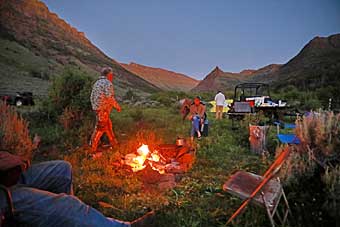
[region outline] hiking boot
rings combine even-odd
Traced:
[[[152,224],[154,220],[155,212],[153,211],[151,211],[147,213],[141,217],[131,222],[131,227],[143,227],[152,226]]]

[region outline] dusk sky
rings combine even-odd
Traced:
[[[307,42],[316,36],[327,36],[340,32],[340,0],[287,0],[283,1],[273,0],[241,0],[237,1],[225,0],[170,0],[166,1],[154,0],[96,0],[43,0],[52,12],[56,13],[63,19],[79,30],[84,32],[89,39],[106,54],[119,62],[127,63],[134,62],[149,66],[162,68],[192,76],[198,79],[203,79],[215,66],[219,66],[223,71],[238,72],[244,69],[256,69],[272,63],[285,63],[297,54]]]

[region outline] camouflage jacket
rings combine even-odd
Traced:
[[[96,111],[99,110],[110,110],[113,108],[111,107],[117,108],[118,104],[115,99],[114,94],[113,84],[105,77],[104,76],[100,76],[94,84],[92,90],[90,99],[91,101],[92,109]]]

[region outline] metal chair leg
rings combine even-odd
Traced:
[[[265,205],[268,217],[270,220],[272,227],[275,227],[275,222],[274,222],[272,214],[271,214],[269,206],[268,206],[266,201],[265,200],[264,194],[262,191],[261,194],[264,204]]]
[[[288,215],[290,214],[292,216],[291,210],[290,209],[289,204],[283,189],[282,188],[282,193],[285,204],[287,208],[287,210],[285,212],[283,222],[284,220],[284,224],[287,220],[288,222]]]

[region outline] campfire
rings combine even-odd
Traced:
[[[148,187],[151,185],[157,185],[161,189],[165,189],[174,187],[175,183],[180,177],[180,175],[186,172],[191,168],[194,161],[195,155],[195,151],[192,147],[184,145],[168,144],[157,145],[154,149],[150,149],[148,145],[143,144],[133,153],[126,154],[122,162],[129,169],[134,173],[138,173],[142,180],[145,186]]]
[[[131,166],[133,172],[137,172],[144,169],[147,165],[151,165],[149,166],[154,170],[158,171],[160,174],[164,174],[165,172],[166,161],[164,157],[162,157],[156,149],[152,152],[150,152],[148,145],[142,144],[137,150],[137,154],[132,153],[125,156],[125,164]]]

